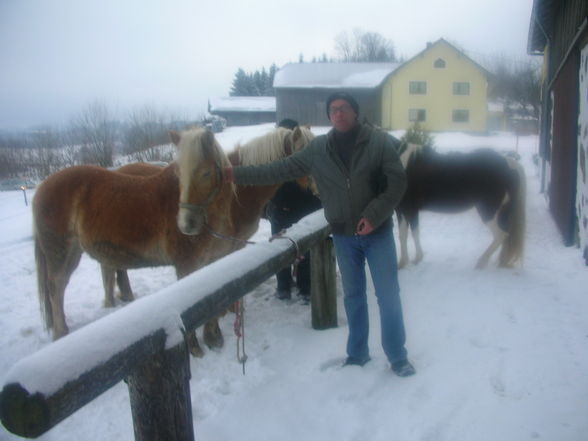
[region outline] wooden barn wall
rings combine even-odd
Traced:
[[[588,44],[587,42],[581,51],[579,90],[579,100],[578,147],[578,168],[577,175],[578,179],[576,201],[576,207],[578,219],[579,237],[580,246],[586,263],[588,266],[588,163],[588,62]]]
[[[555,12],[549,55],[550,57],[550,75],[555,75],[555,71],[562,63],[576,35],[581,24],[588,15],[588,0],[565,0],[560,2],[560,6]]]
[[[553,85],[554,100],[553,105],[553,123],[550,188],[549,195],[551,212],[562,235],[566,245],[573,245],[575,238],[576,217],[575,212],[577,164],[578,104],[578,90],[579,54],[574,54],[568,59]]]
[[[326,112],[326,101],[331,94],[340,89],[297,89],[283,88],[276,90],[276,112],[278,121],[285,118],[293,118],[301,124],[308,124],[316,126],[329,126],[330,124]],[[344,90],[356,99],[360,108],[360,119],[362,122],[365,116],[372,124],[381,125],[381,89],[353,89],[351,90]]]

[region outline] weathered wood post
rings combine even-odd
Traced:
[[[141,364],[126,380],[128,386],[134,426],[135,441],[194,441],[194,435],[189,381],[190,377],[189,354],[186,343],[183,343],[158,354]]]
[[[328,237],[326,239],[319,242],[311,249],[311,294],[312,328],[319,330],[337,327],[336,274],[336,262],[333,242],[332,238]]]

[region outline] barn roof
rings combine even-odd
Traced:
[[[527,52],[532,55],[543,54],[547,41],[547,35],[551,35],[553,30],[553,17],[556,9],[559,5],[558,0],[534,0],[533,5],[530,22],[527,45]]]
[[[276,101],[275,97],[264,97],[254,96],[252,97],[219,97],[211,99],[209,108],[209,112],[276,112]]]
[[[375,88],[381,85],[384,81],[401,64],[397,63],[291,63],[285,65],[275,74],[273,88],[368,88]]]

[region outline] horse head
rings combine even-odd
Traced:
[[[202,231],[207,222],[207,210],[217,197],[223,184],[223,178],[222,173],[223,167],[228,165],[228,161],[222,149],[218,144],[212,132],[203,128],[197,128],[178,133],[174,131],[169,132],[172,142],[176,145],[178,152],[177,161],[177,169],[179,184],[179,205],[177,219],[177,226],[182,233],[188,235],[197,235]]]

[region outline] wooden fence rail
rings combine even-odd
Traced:
[[[312,323],[315,329],[323,329],[336,326],[335,261],[329,226],[324,219],[323,212],[319,211],[304,218],[287,232],[287,239],[251,245],[199,270],[158,293],[139,299],[119,310],[70,334],[17,363],[7,373],[0,397],[0,419],[7,430],[24,437],[36,438],[122,380],[128,384],[136,440],[190,441],[194,440],[189,382],[189,357],[183,336],[218,315],[281,268],[293,262],[298,255],[312,249],[311,290]]]

